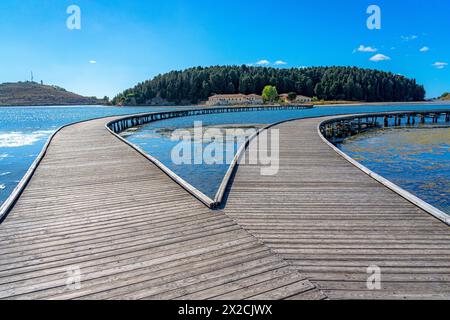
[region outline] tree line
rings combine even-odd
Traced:
[[[279,93],[294,93],[311,97],[316,97],[320,100],[338,100],[376,102],[395,101],[419,101],[424,100],[425,90],[423,86],[417,84],[415,79],[411,79],[388,72],[354,67],[316,67],[283,69],[264,67],[243,66],[229,66],[195,67],[180,71],[174,71],[159,75],[119,94],[111,101],[115,105],[144,105],[168,102],[176,104],[195,104],[207,100],[212,94],[261,94],[266,84],[276,87]]]

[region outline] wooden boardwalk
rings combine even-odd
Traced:
[[[260,176],[260,166],[243,165],[239,167],[230,190],[224,212],[304,274],[331,299],[384,298],[388,299],[423,298],[450,299],[450,227],[413,205],[368,176],[337,154],[320,139],[316,127],[323,119],[301,120],[282,124],[274,128],[280,130],[280,170],[276,176]],[[368,277],[367,268],[371,264],[381,268],[381,290],[368,290],[366,283]]]
[[[56,135],[47,153],[29,184],[10,214],[0,226],[0,298],[7,299],[248,299],[321,299],[325,297],[300,273],[223,213],[211,211],[185,191],[146,159],[109,133],[103,125],[112,118],[68,126]],[[76,276],[79,270],[81,277],[81,288],[77,289],[68,276]]]
[[[339,156],[320,139],[317,133],[318,119],[289,122],[273,128],[281,130],[280,171],[276,176],[260,176],[259,166],[240,166],[228,191],[226,208],[218,211],[208,209],[137,152],[114,137],[104,128],[113,117],[69,126],[56,135],[31,181],[10,214],[0,226],[0,298],[7,299],[295,299],[396,298],[450,298],[450,231],[448,227],[373,180]],[[366,268],[374,263],[382,270],[382,290],[366,290]],[[80,271],[81,287],[67,286],[68,277]]]

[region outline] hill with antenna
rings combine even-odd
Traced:
[[[0,84],[0,106],[29,106],[78,105],[87,105],[104,104],[105,100],[100,100],[95,97],[85,97],[68,91],[57,86],[47,85],[26,81],[28,82],[6,83]]]

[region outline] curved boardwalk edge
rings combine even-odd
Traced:
[[[137,152],[112,136],[103,126],[112,118],[85,122],[64,128],[56,135],[30,181],[8,216],[0,226],[0,299],[276,299],[322,299],[326,297],[307,278],[222,212],[208,209]],[[81,276],[79,285],[67,281],[77,274]]]
[[[382,298],[435,298],[448,299],[450,290],[450,236],[448,227],[419,208],[366,175],[324,144],[317,132],[317,125],[322,119],[293,120],[279,125],[281,141],[281,167],[277,176],[261,176],[259,166],[240,165],[232,184],[228,184],[227,206],[222,210],[212,212],[133,149],[113,137],[104,127],[110,118],[65,127],[56,135],[28,185],[0,229],[0,299],[57,299],[235,299],[323,299],[325,295],[337,299]],[[367,266],[380,266],[382,273],[382,290],[367,290]],[[82,275],[81,288],[75,290],[66,284],[69,270],[79,270]]]
[[[69,124],[64,125],[60,127],[54,132],[49,137],[41,150],[38,155],[19,182],[12,192],[5,201],[0,207],[0,224],[4,221],[16,202],[19,198],[27,186],[32,177],[45,155],[52,141],[57,134],[62,130],[70,126],[83,123],[89,121],[106,118],[108,117],[99,117],[101,118],[96,118],[74,122]]]
[[[159,160],[140,148],[140,147],[130,142],[122,137],[118,134],[113,131],[110,127],[110,123],[106,123],[105,127],[113,136],[132,148],[159,168],[163,172],[167,175],[176,183],[209,208],[214,209],[216,206],[216,202],[206,195],[175,173],[160,161]]]
[[[355,160],[337,147],[327,139],[326,139],[321,130],[321,126],[325,123],[334,122],[332,121],[350,118],[347,116],[342,117],[336,117],[320,122],[317,127],[318,134],[325,143],[338,154],[353,165],[372,178],[418,207],[448,225],[450,225],[450,216],[444,212],[402,188],[396,184],[371,170],[359,162]],[[358,115],[358,117],[374,116],[373,112],[369,114]],[[391,115],[396,113],[385,113]]]

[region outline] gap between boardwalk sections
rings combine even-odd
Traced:
[[[158,168],[127,145],[116,139],[103,127],[113,117],[65,127],[55,136],[32,178],[0,228],[0,299],[245,299],[324,299],[324,295],[304,276],[224,213],[210,210],[174,182]]]
[[[214,199],[212,199],[183,179],[156,158],[146,152],[136,145],[121,137],[119,133],[124,131],[130,128],[154,122],[173,118],[209,114],[240,112],[262,111],[283,110],[300,110],[314,108],[311,106],[274,106],[234,107],[219,108],[197,109],[165,112],[161,113],[150,113],[138,115],[133,115],[114,120],[106,124],[106,129],[123,142],[127,144],[156,165],[172,179],[208,207],[212,209],[217,209],[222,203],[227,186],[234,171],[250,142],[260,135],[263,132],[273,127],[286,121],[286,120],[268,125],[258,130],[248,138],[238,149],[216,193]]]
[[[375,180],[338,154],[322,140],[317,130],[320,123],[333,117],[313,118],[286,122],[276,127],[280,136],[280,166],[276,176],[261,176],[259,165],[240,165],[228,189],[226,203],[222,211],[288,262],[315,284],[331,299],[450,299],[450,229],[446,224]],[[368,284],[371,279],[379,285]]]
[[[214,198],[212,199],[183,179],[175,173],[160,161],[134,144],[121,137],[118,133],[130,128],[154,122],[173,118],[199,115],[220,113],[253,111],[307,109],[312,108],[307,106],[279,106],[275,107],[235,107],[187,110],[158,113],[151,113],[127,116],[107,123],[106,126],[107,130],[117,138],[134,149],[152,162],[178,184],[211,209],[217,209],[222,205],[223,199],[231,178],[250,143],[264,131],[284,123],[305,119],[320,118],[324,116],[303,117],[285,120],[268,125],[258,130],[245,141],[238,149],[226,173]],[[324,135],[323,127],[328,124],[344,120],[359,119],[370,117],[380,117],[407,116],[425,114],[446,114],[448,119],[449,110],[429,110],[425,111],[401,111],[389,112],[356,114],[326,117],[328,118],[317,125],[317,133],[327,145],[346,160],[366,174],[423,210],[447,224],[450,225],[450,217],[445,213],[381,176],[372,171],[349,156],[334,146]]]
[[[317,133],[326,144],[338,154],[357,168],[372,178],[431,215],[450,226],[450,216],[444,212],[421,199],[385,178],[374,172],[351,157],[337,147],[325,137],[326,126],[341,122],[348,122],[349,125],[354,125],[359,127],[356,133],[365,132],[361,128],[361,120],[370,118],[374,120],[366,130],[375,130],[380,128],[376,126],[377,122],[377,118],[384,118],[385,123],[387,118],[395,117],[404,118],[408,118],[408,124],[410,124],[410,117],[420,117],[424,125],[426,117],[432,118],[432,123],[437,123],[437,119],[443,115],[447,124],[450,120],[450,110],[431,110],[429,111],[416,111],[396,112],[374,113],[362,114],[346,116],[336,116],[319,123],[317,127]],[[399,124],[397,124],[397,118],[393,126],[401,125],[401,119]]]
[[[261,177],[249,166],[243,167],[226,189],[231,190],[226,208],[214,214],[180,188],[170,182],[169,178],[121,142],[108,139],[111,135],[103,128],[108,119],[66,127],[51,143],[48,154],[37,169],[37,173],[18,201],[6,223],[0,226],[0,297],[53,298],[166,298],[175,297],[206,298],[216,297],[239,299],[245,297],[268,298],[323,298],[315,284],[330,298],[379,297],[389,298],[418,297],[448,297],[449,277],[447,258],[448,229],[440,222],[367,176],[339,156],[323,142],[317,133],[318,123],[328,119],[299,119],[279,126],[283,136],[284,168],[278,177]],[[386,273],[382,291],[368,291],[365,286],[367,274],[359,268],[371,261],[377,261]],[[83,272],[83,290],[67,291],[60,267],[78,264]],[[260,260],[260,253],[248,258],[247,248],[232,254],[234,242],[243,238],[258,250],[263,250],[268,260]],[[331,182],[317,175],[317,167],[333,175]],[[374,208],[375,196],[388,202]],[[326,183],[332,183],[322,192],[310,193]],[[370,189],[369,203],[360,197],[366,195]],[[218,245],[209,249],[211,239]],[[200,262],[203,268],[191,268]]]

